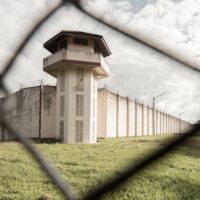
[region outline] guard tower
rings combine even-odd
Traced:
[[[66,143],[96,143],[97,109],[97,80],[107,77],[109,74],[109,67],[104,58],[110,55],[111,53],[103,37],[104,36],[84,32],[72,31],[62,31],[44,43],[44,47],[53,54],[43,59],[43,70],[53,76],[57,78],[57,85],[56,122],[56,132],[57,138],[59,138]]]

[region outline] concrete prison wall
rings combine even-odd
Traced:
[[[155,109],[154,113],[152,108],[149,106],[143,104],[143,103],[136,100],[132,100],[127,97],[123,97],[108,90],[104,88],[98,90],[98,112],[97,137],[117,137],[134,136],[138,136],[153,135],[155,130],[155,135],[162,134],[167,134],[182,133],[188,130],[191,125],[187,122],[183,120],[179,120],[179,119],[173,116]]]
[[[56,126],[55,121],[56,123],[56,87],[54,86],[43,86],[42,91],[42,97],[41,102],[42,100],[41,109],[41,138],[56,138]]]
[[[190,128],[190,124],[182,120],[181,121],[173,116],[158,110],[153,111],[151,107],[143,104],[143,103],[136,100],[132,100],[126,97],[121,96],[105,89],[99,89],[97,101],[98,105],[97,112],[97,137],[103,138],[110,137],[121,137],[134,136],[153,135],[154,131],[152,130],[155,128],[155,134],[163,134],[182,133]],[[56,87],[46,85],[44,86],[36,86],[22,89],[12,94],[8,97],[0,98],[0,104],[8,108],[5,112],[0,114],[0,117],[6,120],[17,130],[26,137],[33,138],[56,138]],[[0,140],[10,140],[15,139],[14,134],[8,132],[4,127],[0,126]],[[155,127],[152,127],[154,123]],[[153,112],[154,116],[154,121],[153,118]]]
[[[0,98],[0,102],[3,106],[7,108],[5,112],[1,113],[1,117],[10,123],[14,129],[17,129],[20,133],[26,137],[33,138],[55,138],[55,118],[56,109],[55,111],[56,99],[56,90],[55,86],[36,86],[22,89],[12,94],[8,97]],[[0,140],[9,140],[16,139],[13,134],[8,131],[5,127],[0,126]]]
[[[8,98],[4,98],[3,103],[5,107],[7,107],[6,111],[4,112],[2,117],[11,124],[13,128],[18,130],[20,131],[22,135],[27,136],[27,135],[32,138],[34,138],[38,137],[39,121],[39,102],[40,88],[38,87],[34,87],[32,88],[26,88],[10,95]],[[8,133],[8,130],[3,127],[1,127],[1,132],[2,140],[6,140],[15,139],[14,135],[12,133]]]

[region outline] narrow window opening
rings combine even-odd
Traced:
[[[74,43],[74,44],[86,46],[88,46],[88,40],[87,39],[79,38],[75,38],[73,39]]]
[[[65,99],[64,96],[60,96],[60,117],[64,117],[64,110],[65,104],[64,106],[65,101],[64,103]]]
[[[61,72],[60,81],[60,91],[63,92],[65,91],[65,76],[64,72]]]
[[[83,142],[83,127],[84,129],[83,125],[83,121],[81,120],[76,120],[75,128],[76,132],[76,142]]]
[[[76,89],[78,91],[84,91],[84,69],[77,69],[77,82],[76,86],[77,84]]]
[[[81,118],[84,114],[84,96],[82,95],[76,95],[76,116],[81,116]]]
[[[58,50],[67,49],[67,39],[65,39],[61,41],[58,43]]]
[[[60,140],[63,141],[64,141],[64,121],[60,121],[59,134],[60,132]]]

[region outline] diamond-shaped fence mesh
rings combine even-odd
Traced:
[[[198,67],[190,63],[185,60],[175,56],[170,51],[160,49],[159,46],[155,46],[141,38],[139,38],[132,33],[127,30],[125,30],[119,26],[116,26],[94,14],[90,13],[90,11],[84,9],[80,1],[76,0],[62,0],[58,5],[39,21],[35,24],[34,24],[32,29],[28,32],[26,37],[19,46],[13,54],[11,59],[9,61],[4,67],[4,71],[0,74],[0,85],[1,89],[4,93],[8,94],[7,89],[3,83],[3,79],[12,67],[14,62],[17,57],[21,52],[25,46],[36,32],[41,25],[56,11],[67,3],[71,3],[78,9],[85,14],[103,24],[119,32],[133,40],[137,41],[166,56],[182,64],[187,67],[199,72],[200,70]],[[183,142],[192,136],[198,133],[200,129],[200,125],[196,124],[186,133],[181,135],[157,151],[148,156],[144,158],[137,164],[133,163],[125,170],[124,169],[116,176],[110,177],[104,184],[100,185],[91,192],[82,199],[99,199],[108,192],[114,190],[122,184],[131,177],[133,177],[140,171],[147,167],[154,162],[177,147]],[[16,130],[9,124],[9,122],[2,118],[0,118],[1,125],[5,127],[8,131],[15,135],[16,138],[23,144],[25,148],[32,156],[46,174],[57,187],[66,199],[75,199],[74,195],[70,189],[69,184],[63,181],[58,175],[56,171],[39,152],[34,146],[29,139],[25,138]],[[4,109],[1,105],[0,112],[4,112]]]

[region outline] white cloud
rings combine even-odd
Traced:
[[[196,67],[200,68],[200,62],[199,45],[198,45],[200,38],[199,32],[200,18],[200,13],[199,9],[200,5],[200,0],[185,0],[180,2],[169,0],[159,0],[155,3],[149,4],[136,14],[133,13],[133,5],[123,7],[119,8],[115,2],[111,1],[111,2],[104,0],[100,7],[97,0],[93,1],[87,1],[85,8],[90,12],[98,15],[102,18],[112,23],[116,26],[123,26],[124,29],[130,31],[139,38],[143,40],[144,39],[149,43],[156,46],[164,51],[170,52],[178,57],[178,58],[183,59]],[[124,2],[131,2],[121,0],[120,3],[125,4]],[[97,8],[95,9],[96,4]]]

